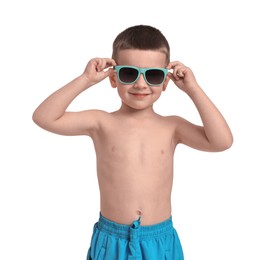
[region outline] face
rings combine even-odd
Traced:
[[[118,88],[117,89],[120,97],[122,101],[123,105],[135,109],[144,109],[152,107],[153,103],[159,98],[161,94],[165,89],[169,80],[168,76],[162,84],[154,86],[149,85],[145,80],[144,75],[140,74],[139,78],[135,82],[131,84],[122,84],[118,79],[117,71],[110,77],[112,87]],[[118,58],[115,62],[119,65],[123,65],[132,66],[140,68],[164,68],[169,64],[166,64],[166,56],[163,52],[151,50],[133,50],[123,50],[118,52]]]

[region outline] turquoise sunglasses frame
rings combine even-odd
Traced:
[[[159,86],[165,81],[168,71],[168,69],[164,68],[152,68],[154,67],[148,68],[141,68],[133,66],[122,65],[118,66],[114,66],[114,68],[116,71],[118,76],[118,80],[123,84],[134,84],[139,78],[142,73],[147,84],[151,86]],[[138,71],[138,74],[136,78],[133,82],[124,82],[121,80],[119,76],[119,71],[123,68],[130,68],[134,69]],[[161,83],[157,84],[153,84],[148,81],[146,77],[146,72],[150,70],[158,70],[163,72],[164,73],[164,77]]]

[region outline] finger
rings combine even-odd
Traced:
[[[116,65],[116,63],[113,59],[107,58],[105,58],[101,60],[101,70],[105,70],[105,69]]]
[[[172,73],[168,73],[168,76],[174,83],[176,80],[173,74]]]
[[[178,80],[182,78],[184,78],[185,74],[184,75],[184,71],[187,67],[185,65],[178,61],[174,61],[176,62],[171,62],[167,67],[168,69],[172,69],[173,70],[173,74],[176,80]]]
[[[173,69],[177,66],[186,66],[184,64],[178,61],[172,61],[174,62],[170,62],[167,67],[167,69]]]
[[[106,63],[108,67],[112,66],[116,66],[117,65],[114,59],[110,58],[105,58]]]
[[[179,67],[175,66],[173,70],[173,74],[176,80],[179,80],[182,74],[181,71],[181,67]]]
[[[180,69],[177,70],[175,75],[179,78],[184,78],[185,74],[184,75],[184,70],[180,68]]]
[[[101,65],[102,63],[101,58],[95,58],[91,60],[91,65],[96,71],[100,71],[101,69]]]
[[[109,68],[107,69],[102,71],[101,74],[102,74],[104,78],[109,77],[111,75],[113,75],[111,74],[115,72],[113,68]]]

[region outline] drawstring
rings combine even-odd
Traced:
[[[132,224],[132,228],[134,229],[138,229],[139,225],[140,227],[141,221],[141,214],[138,219],[139,220],[134,221]]]
[[[140,214],[138,219],[134,221],[133,222],[130,229],[129,249],[129,254],[128,259],[132,260],[141,259],[140,247],[139,242],[139,235],[140,229],[139,229],[141,222],[141,214]]]

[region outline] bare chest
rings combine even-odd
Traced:
[[[153,163],[172,158],[174,150],[173,136],[173,132],[171,128],[167,126],[153,125],[145,124],[147,125],[132,126],[124,124],[117,125],[112,125],[100,132],[95,142],[97,153],[105,155],[117,161],[136,161],[140,163],[148,162]]]

